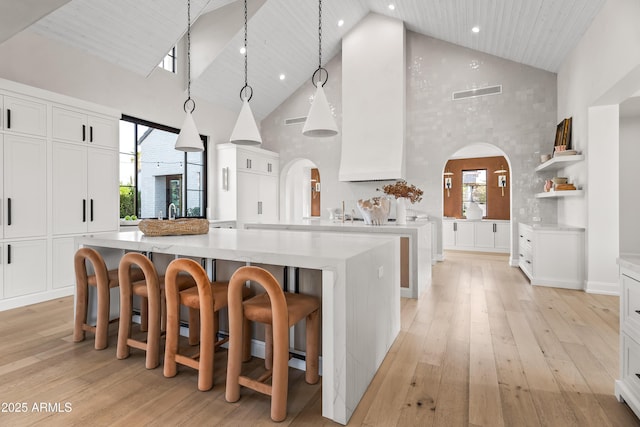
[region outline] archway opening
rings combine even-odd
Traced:
[[[281,219],[285,221],[294,221],[311,218],[319,218],[321,214],[321,190],[320,171],[316,164],[308,159],[295,159],[286,164],[281,175]]]

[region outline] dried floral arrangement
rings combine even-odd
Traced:
[[[409,185],[405,180],[400,180],[393,184],[389,184],[384,186],[382,189],[383,190],[377,189],[377,191],[382,191],[388,195],[394,196],[396,199],[401,197],[409,199],[412,204],[418,202],[422,200],[423,191],[414,185]]]

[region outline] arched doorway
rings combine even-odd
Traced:
[[[280,186],[282,198],[280,198],[281,204],[280,208],[281,216],[281,220],[288,221],[294,221],[306,218],[320,217],[321,211],[321,188],[320,173],[319,169],[315,163],[308,159],[295,159],[286,164],[282,170]]]
[[[485,143],[476,143],[464,147],[452,154],[444,163],[442,173],[443,238],[442,242],[444,250],[467,250],[500,253],[511,253],[512,241],[511,165],[506,153],[494,145]]]

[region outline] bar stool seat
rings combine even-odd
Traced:
[[[74,267],[76,278],[76,303],[74,327],[73,342],[83,342],[87,331],[95,334],[95,349],[100,350],[108,347],[108,331],[110,308],[110,289],[119,286],[118,269],[108,270],[102,256],[94,249],[85,247],[78,250],[74,256]],[[96,287],[96,303],[97,307],[96,326],[87,324],[88,292],[88,286]],[[139,280],[144,279],[144,273],[137,268],[131,271],[132,280]],[[92,265],[94,274],[87,274],[87,263]]]
[[[214,353],[215,348],[227,342],[228,338],[216,340],[219,322],[218,318],[219,310],[227,306],[228,282],[210,282],[204,269],[196,261],[186,258],[181,258],[171,262],[167,268],[165,277],[166,285],[167,319],[166,341],[163,372],[165,377],[174,377],[177,373],[177,363],[198,370],[198,390],[203,391],[210,390],[213,386]],[[179,353],[179,314],[181,305],[189,308],[189,345],[200,344],[199,354],[189,356]],[[195,279],[196,287],[180,291],[176,285],[176,279],[181,272],[187,273]],[[250,335],[243,345],[247,359],[250,354]],[[246,291],[241,291],[248,296],[252,295],[251,290],[245,287]]]
[[[272,274],[266,270],[255,266],[246,266],[238,269],[231,278],[229,286],[229,322],[230,336],[225,397],[228,402],[239,401],[241,385],[271,396],[271,420],[276,421],[283,421],[287,415],[289,340],[289,327],[306,318],[306,366],[305,379],[308,384],[316,384],[319,379],[319,336],[320,332],[319,317],[320,301],[315,297],[284,292]],[[242,332],[249,330],[245,324],[246,320],[265,323],[265,359],[268,371],[257,379],[241,376],[241,348]],[[243,302],[241,298],[241,288],[248,279],[262,286],[267,292]],[[271,385],[265,383],[271,378]]]
[[[166,322],[166,313],[164,291],[164,276],[159,276],[151,260],[147,257],[138,253],[128,253],[121,259],[119,267],[120,295],[120,322],[119,326],[117,350],[116,354],[118,359],[124,359],[130,356],[130,347],[146,351],[145,365],[148,370],[159,366],[160,340],[162,327]],[[134,295],[141,297],[141,331],[147,331],[146,341],[131,338],[132,314],[132,304]],[[186,289],[195,285],[195,281],[189,276],[179,274],[177,281],[179,289]],[[129,275],[136,270],[144,272],[144,279],[133,282]]]

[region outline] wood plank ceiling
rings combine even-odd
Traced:
[[[459,45],[553,72],[557,72],[563,60],[580,39],[606,0],[323,0],[323,62],[327,62],[340,51],[342,37],[368,13],[374,12],[403,20],[409,30]],[[32,30],[70,45],[142,75],[149,76],[169,49],[178,43],[186,31],[186,0],[72,0],[33,25]],[[314,0],[249,0],[257,9],[249,21],[249,82],[254,88],[252,108],[257,118],[261,120],[303,84],[311,86],[309,80],[318,63],[318,3]],[[220,52],[211,58],[194,80],[192,89],[195,95],[232,110],[239,110],[241,104],[238,93],[244,82],[243,58],[239,51],[243,41],[242,0],[192,0],[192,20],[196,21],[200,14],[224,14],[237,17],[237,22],[224,22],[230,28],[220,40],[192,40],[193,49],[205,49],[217,44]],[[470,28],[476,25],[482,30],[477,34],[472,33]],[[344,26],[337,26],[338,20],[344,20]],[[279,79],[280,74],[286,74],[284,81]],[[395,10],[388,8],[393,2]]]

